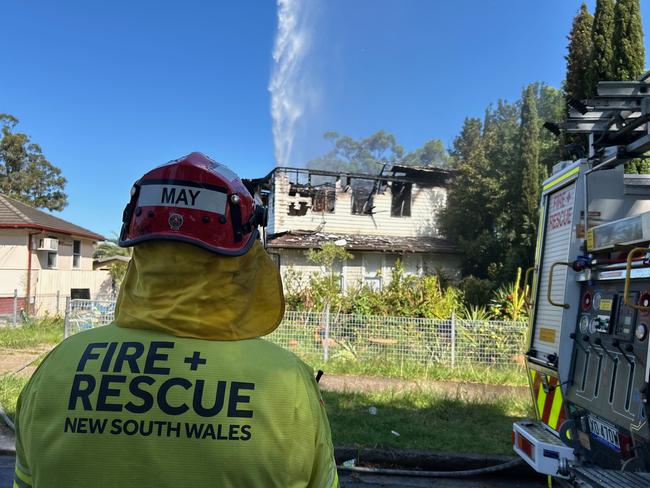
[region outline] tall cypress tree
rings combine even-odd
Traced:
[[[614,30],[615,0],[597,0],[592,31],[592,44],[591,81],[594,92],[599,81],[616,80],[614,61],[614,49],[613,40]]]
[[[567,61],[567,72],[565,84],[565,90],[567,95],[580,100],[588,98],[593,95],[594,90],[591,81],[591,71],[592,35],[593,17],[590,13],[585,3],[583,2],[578,13],[573,20],[572,29],[568,37],[569,41],[568,50],[568,54],[564,57]]]
[[[615,7],[614,26],[614,73],[617,80],[632,80],[636,79],[643,74],[645,66],[645,51],[643,41],[643,34],[639,0],[618,0]]]
[[[522,214],[524,226],[522,234],[524,236],[523,243],[524,247],[532,247],[537,226],[538,208],[540,192],[540,174],[539,159],[540,149],[539,120],[536,102],[535,84],[530,84],[525,91],[522,102],[520,135],[521,147],[521,161],[523,170],[522,181]]]

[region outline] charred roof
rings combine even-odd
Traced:
[[[303,181],[310,181],[312,177],[331,178],[338,180],[344,180],[348,185],[350,180],[366,180],[372,182],[393,182],[412,183],[421,186],[447,186],[455,174],[455,170],[435,167],[422,167],[393,165],[387,172],[375,175],[350,172],[339,172],[316,169],[288,167],[276,167],[264,177],[244,180],[245,185],[253,192],[262,189],[269,189],[275,174],[282,173],[293,175],[296,182]]]

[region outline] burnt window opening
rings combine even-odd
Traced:
[[[374,192],[372,188],[358,187],[352,189],[352,215],[372,215],[374,207]]]
[[[312,202],[312,212],[318,212],[333,213],[335,209],[336,193],[335,188],[328,185],[324,185],[313,189]]]
[[[381,181],[377,180],[361,179],[348,179],[348,186],[346,189],[351,189],[352,197],[352,206],[351,213],[354,215],[373,215],[375,207],[374,198],[377,193],[383,193],[384,188]]]
[[[412,183],[395,182],[394,180],[391,188],[392,192],[391,211],[391,217],[411,217],[411,211]]]
[[[301,201],[297,203],[292,201],[289,205],[288,212],[287,214],[290,216],[303,216],[307,214],[307,210],[310,208],[306,201]]]
[[[310,197],[312,192],[309,185],[305,185],[297,183],[291,183],[289,190],[289,196],[295,196],[297,195],[301,197]]]

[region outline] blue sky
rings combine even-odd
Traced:
[[[276,5],[271,1],[92,1],[3,0],[3,70],[0,80],[0,111],[20,118],[19,128],[42,146],[44,153],[68,178],[69,207],[57,215],[109,236],[120,227],[121,214],[132,182],[152,167],[195,150],[202,151],[246,177],[263,176],[275,166],[269,82],[273,67],[273,45],[278,23]],[[542,81],[559,88],[565,72],[566,37],[580,0],[551,0],[528,2],[517,0],[306,0],[303,13],[310,20],[305,25],[307,46],[293,81],[306,93],[301,117],[296,121],[291,159],[297,165],[326,151],[321,135],[330,129],[360,138],[382,128],[394,133],[407,150],[415,149],[430,138],[441,138],[449,147],[466,116],[481,116],[488,104],[501,98],[516,99],[527,82]],[[650,5],[642,1],[644,18],[650,20]]]

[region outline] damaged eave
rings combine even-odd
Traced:
[[[349,251],[385,252],[398,253],[438,253],[459,254],[458,248],[451,241],[441,238],[424,236],[418,237],[407,237],[339,234],[321,232],[291,231],[268,236],[266,246],[270,249],[320,249],[324,243],[345,243],[340,245]]]

